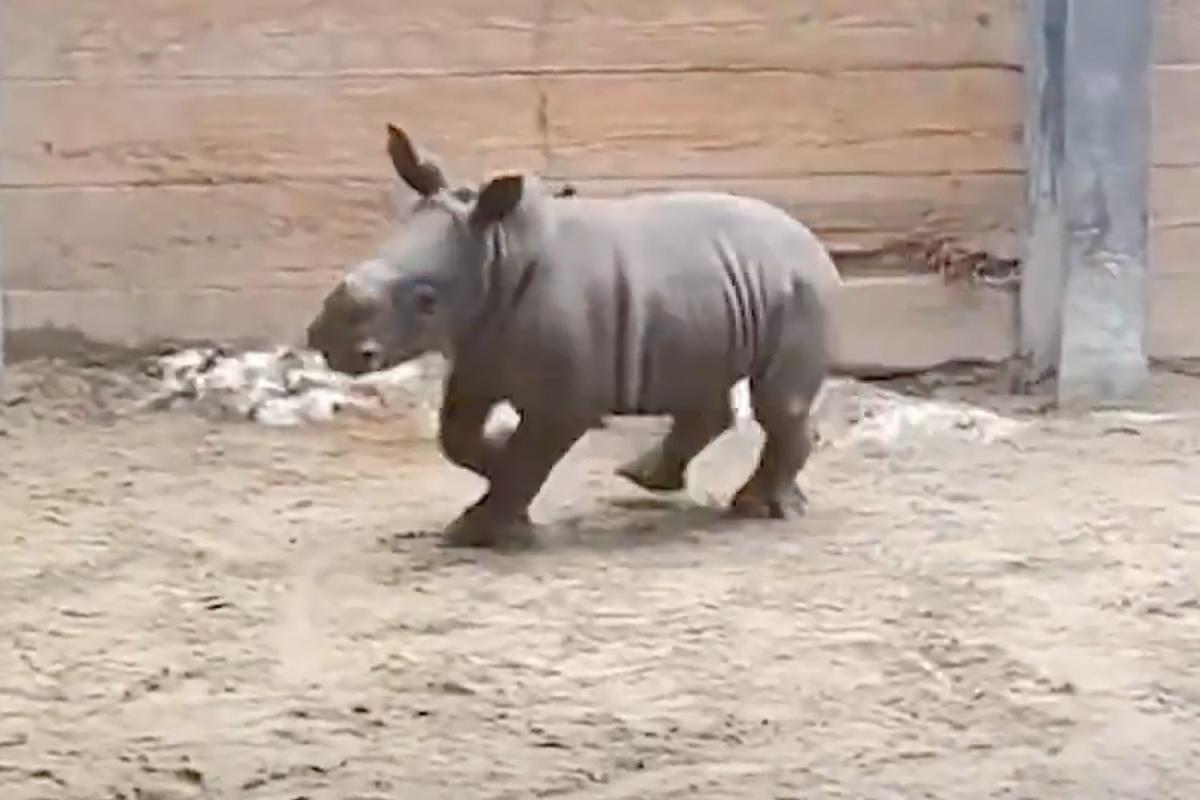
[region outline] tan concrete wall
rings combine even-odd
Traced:
[[[811,0],[692,0],[670,4],[632,0],[340,0],[336,3],[278,0],[4,0],[2,164],[8,327],[72,326],[98,338],[133,343],[160,336],[292,336],[340,266],[365,254],[384,227],[388,205],[382,130],[387,119],[403,123],[469,176],[516,164],[577,181],[586,192],[619,192],[642,186],[720,186],[782,202],[834,242],[872,247],[919,231],[954,234],[981,245],[1011,247],[1020,209],[1020,0]]]
[[[1160,0],[1156,31],[1156,66],[1153,74],[1151,224],[1150,256],[1151,272],[1149,351],[1155,356],[1200,356],[1200,4],[1193,0]]]

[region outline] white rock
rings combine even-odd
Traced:
[[[197,396],[202,396],[209,393],[222,391],[229,392],[244,392],[248,384],[246,375],[241,363],[236,359],[231,358],[218,361],[211,369],[206,372],[196,375],[195,381]]]
[[[264,402],[254,409],[253,420],[264,425],[275,427],[291,427],[300,425],[308,420],[303,411],[300,404],[291,398],[273,398]]]
[[[392,368],[355,377],[350,383],[354,385],[385,388],[406,387],[414,385],[424,377],[421,364],[415,361],[410,361]]]
[[[1092,412],[1092,416],[1098,420],[1121,424],[1138,425],[1150,425],[1174,422],[1189,418],[1190,414],[1139,411],[1133,410],[1101,410]]]
[[[353,385],[351,379],[343,374],[321,369],[305,366],[288,372],[285,377],[285,388],[288,393],[300,393],[315,389],[349,391]]]

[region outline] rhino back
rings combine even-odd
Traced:
[[[807,228],[777,208],[753,199],[718,193],[687,192],[642,195],[618,200],[577,198],[554,202],[555,220],[525,298],[514,310],[506,352],[521,354],[507,371],[507,392],[519,408],[551,401],[616,413],[669,413],[696,403],[697,398],[717,397],[767,359],[781,314],[797,313],[800,294],[819,301],[840,280],[826,251]]]

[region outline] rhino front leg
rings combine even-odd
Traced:
[[[455,547],[490,547],[504,540],[529,540],[533,533],[528,510],[553,468],[590,427],[591,419],[583,421],[540,418],[527,414],[488,467],[491,473],[489,489],[482,498],[463,512],[443,533],[443,545]]]
[[[490,478],[493,465],[513,430],[511,426],[498,427],[492,431],[487,431],[487,422],[495,402],[488,398],[472,395],[461,390],[450,380],[447,384],[439,416],[439,441],[444,455],[452,462],[485,478]]]
[[[618,468],[617,474],[648,491],[659,492],[679,491],[685,488],[687,467],[693,459],[732,424],[733,416],[727,396],[710,408],[675,415],[670,430],[660,442],[640,456]]]

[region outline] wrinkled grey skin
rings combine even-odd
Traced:
[[[488,492],[447,528],[443,540],[450,545],[487,546],[530,531],[528,508],[553,468],[584,433],[605,415],[669,415],[673,425],[665,437],[645,454],[618,469],[619,474],[651,492],[682,490],[688,463],[731,424],[730,387],[748,377],[754,413],[766,435],[757,467],[730,503],[734,515],[778,519],[803,510],[804,498],[794,483],[811,451],[809,413],[831,364],[826,301],[841,281],[825,249],[804,225],[765,202],[721,193],[670,192],[615,199],[555,196],[529,175],[503,175],[476,190],[449,187],[440,170],[420,158],[405,133],[389,125],[389,151],[397,174],[415,195],[394,236],[373,258],[350,269],[308,329],[308,345],[324,354],[332,368],[354,374],[398,364],[427,352],[441,351],[451,364],[440,414],[442,451],[451,461],[489,480]],[[483,428],[492,406],[507,399],[522,421],[511,431],[489,436]]]

